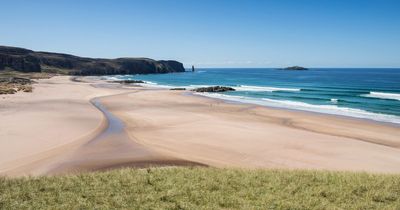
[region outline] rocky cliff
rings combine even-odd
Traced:
[[[43,52],[37,52],[30,50],[21,48],[2,46],[0,46],[0,71],[7,69],[24,72],[55,72],[76,75],[98,75],[121,74],[140,74],[159,73],[180,72],[184,72],[185,70],[182,63],[171,60],[159,60],[159,61],[147,58],[128,58],[106,59],[99,59],[80,57],[66,54]]]

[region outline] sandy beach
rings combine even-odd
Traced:
[[[271,168],[288,168],[342,170],[394,173],[400,173],[400,130],[398,126],[342,117],[271,108],[245,104],[235,104],[194,95],[187,91],[175,91],[134,87],[124,87],[99,80],[86,79],[82,82],[71,81],[71,77],[61,76],[40,80],[34,86],[34,92],[0,96],[0,174],[13,176],[57,174],[132,166],[138,167],[152,165],[205,165],[218,167]],[[121,132],[103,134],[110,126],[104,113],[90,102],[95,98],[114,117],[123,124]]]

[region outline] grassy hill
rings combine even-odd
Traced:
[[[91,209],[95,208],[104,209],[126,208],[133,209],[400,209],[400,175],[383,175],[362,173],[285,170],[248,170],[204,168],[154,168],[150,169],[125,169],[103,172],[64,176],[20,178],[13,179],[7,178],[0,178],[0,209],[44,209]]]

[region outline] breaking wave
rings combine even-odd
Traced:
[[[375,98],[386,99],[400,100],[400,94],[392,93],[376,92],[371,92],[368,94],[364,94],[360,96]]]
[[[252,86],[244,85],[240,85],[236,87],[232,87],[239,91],[263,91],[267,92],[280,91],[301,91],[301,89],[293,88],[282,88],[276,87],[258,86]]]

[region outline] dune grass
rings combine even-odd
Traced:
[[[152,168],[150,169],[125,169],[65,176],[13,178],[0,178],[0,209],[122,209],[284,209],[400,209],[400,175],[383,175],[362,173],[312,171],[215,169],[216,168]]]

